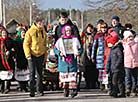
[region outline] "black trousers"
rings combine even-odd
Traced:
[[[77,91],[80,91],[80,87],[82,76],[82,72],[78,72],[77,75]]]
[[[11,82],[10,80],[2,80],[1,83],[1,91],[10,90]]]
[[[33,94],[35,93],[35,78],[37,83],[36,86],[37,92],[42,93],[43,93],[43,88],[42,79],[42,75],[44,60],[44,55],[43,55],[39,57],[31,56],[31,60],[28,60],[28,64],[30,72],[30,93]]]
[[[114,72],[116,73],[112,73],[111,77],[112,75],[112,86],[113,84],[112,91],[115,95],[116,94],[118,93],[118,88],[121,95],[125,95],[125,77],[124,73],[118,72]]]
[[[92,66],[86,66],[85,69],[84,76],[86,85],[87,86],[85,87],[89,89],[90,88],[94,89],[98,87],[96,85],[98,81],[98,71],[94,65],[90,65]]]

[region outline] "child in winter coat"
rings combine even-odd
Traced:
[[[117,41],[119,40],[118,35],[114,35],[116,36],[113,36],[109,39],[108,39],[107,43],[108,41],[108,46],[112,48],[111,49],[107,64],[107,72],[110,76],[112,81],[112,86],[110,95],[114,97],[125,97],[125,89],[124,80],[125,74],[124,65],[123,56],[124,58],[123,53],[123,47],[121,43]],[[120,95],[118,95],[118,90],[119,88]]]
[[[126,92],[127,96],[130,96],[131,91],[132,92],[134,96],[135,95],[136,96],[137,94],[136,89],[137,85],[138,71],[138,42],[135,42],[134,37],[133,31],[129,30],[127,31],[125,31],[124,34],[123,47],[124,45],[124,64],[126,75]]]

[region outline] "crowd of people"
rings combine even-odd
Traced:
[[[11,81],[16,80],[19,84],[18,88],[21,91],[30,92],[30,97],[35,97],[37,91],[37,95],[42,96],[44,95],[43,75],[43,71],[45,67],[54,65],[46,62],[52,61],[58,65],[49,71],[58,73],[58,79],[56,83],[59,83],[58,87],[62,88],[64,92],[64,97],[68,97],[69,95],[73,98],[77,95],[80,88],[80,84],[82,76],[85,78],[85,88],[90,89],[101,89],[102,91],[106,90],[110,96],[115,97],[124,97],[132,95],[137,97],[138,81],[138,43],[135,39],[136,33],[132,28],[132,24],[127,23],[123,26],[120,22],[120,18],[117,16],[113,16],[111,19],[111,27],[102,19],[98,19],[96,27],[90,23],[86,26],[84,30],[80,32],[76,24],[73,23],[69,18],[67,12],[61,12],[59,16],[59,24],[52,26],[48,25],[48,29],[46,29],[43,22],[43,18],[37,16],[31,27],[29,28],[23,25],[18,25],[15,33],[8,32],[1,24],[0,31],[0,75],[1,93],[5,94],[10,91]]]

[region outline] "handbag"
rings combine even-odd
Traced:
[[[0,71],[0,79],[3,80],[9,80],[13,78],[13,72],[9,71]]]
[[[17,81],[27,81],[31,78],[29,78],[30,74],[29,69],[22,70],[16,69],[15,70],[15,76],[14,76]]]

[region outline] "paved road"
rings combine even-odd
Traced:
[[[31,98],[33,97],[29,97],[29,93],[20,92],[16,91],[13,91],[8,94],[0,94],[0,102],[138,102],[138,97],[128,98],[129,97],[125,98],[113,98],[107,95],[109,94],[101,92],[98,90],[88,90],[84,89],[86,90],[81,90],[78,95],[74,98],[73,99],[69,97],[67,98],[63,97],[63,95],[62,91],[45,91],[45,95],[40,97],[40,95],[38,98],[38,96]]]

